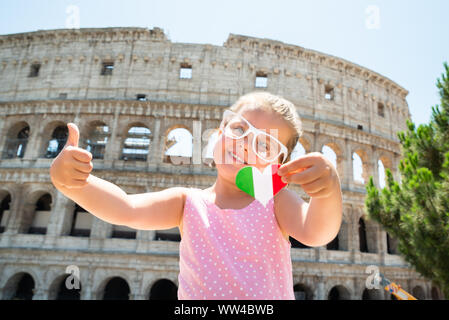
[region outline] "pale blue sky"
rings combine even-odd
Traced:
[[[0,34],[7,34],[49,29],[65,28],[68,17],[66,10],[69,5],[76,5],[80,10],[80,28],[93,27],[132,26],[152,28],[157,26],[165,30],[173,42],[208,43],[221,46],[230,33],[273,39],[334,55],[353,62],[382,74],[410,91],[407,99],[414,123],[429,122],[432,106],[439,103],[435,82],[443,71],[443,61],[449,61],[449,0],[414,1],[396,0],[339,0],[292,1],[282,0],[273,1],[259,0],[196,1],[90,0],[0,0]],[[378,8],[378,20],[375,12],[366,9]]]

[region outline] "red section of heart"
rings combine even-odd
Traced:
[[[278,168],[282,165],[277,164],[273,164],[272,167],[272,174],[273,192],[273,196],[277,194],[279,191],[287,185],[287,183],[284,183],[281,179],[281,177],[277,174]]]

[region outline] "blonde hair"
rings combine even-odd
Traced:
[[[286,146],[288,150],[287,158],[285,162],[289,161],[291,154],[303,132],[302,129],[302,124],[299,116],[293,103],[279,96],[266,92],[251,92],[240,97],[230,108],[230,110],[237,113],[245,107],[249,105],[255,107],[259,107],[267,110],[276,112],[279,115],[288,123],[291,129],[295,132],[289,140]]]

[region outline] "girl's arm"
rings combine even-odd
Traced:
[[[68,188],[61,185],[56,182],[53,182],[56,188],[86,210],[100,219],[109,223],[117,225],[125,225],[132,228],[142,230],[157,230],[168,229],[178,226],[182,217],[185,195],[185,188],[178,187],[174,188],[169,188],[162,191],[132,195],[128,195],[120,188],[114,184],[90,174],[88,178],[85,186],[78,188]]]
[[[318,152],[313,152],[300,157],[285,164],[279,168],[278,173],[285,182],[298,184],[309,195],[311,199],[309,203],[305,203],[295,192],[287,190],[282,190],[278,194],[276,213],[281,229],[292,236],[299,241],[309,246],[322,246],[332,241],[338,235],[342,220],[342,197],[340,181],[337,170],[329,160],[322,154]]]
[[[124,191],[114,184],[90,174],[93,167],[91,162],[92,156],[89,152],[78,147],[79,132],[77,126],[73,124],[68,124],[69,136],[65,147],[53,161],[50,170],[51,181],[60,192],[100,219],[113,224],[124,225],[137,229],[151,230],[172,228],[178,226],[182,217],[186,188],[171,188],[158,192],[131,195],[127,195]]]

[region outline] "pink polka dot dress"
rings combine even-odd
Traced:
[[[180,264],[178,300],[199,300],[203,299],[214,300],[294,300],[291,257],[290,253],[291,243],[284,238],[274,215],[274,199],[270,200],[265,208],[257,199],[243,209],[221,209],[207,198],[201,189],[191,188],[186,198],[183,216],[183,233],[180,245]]]

